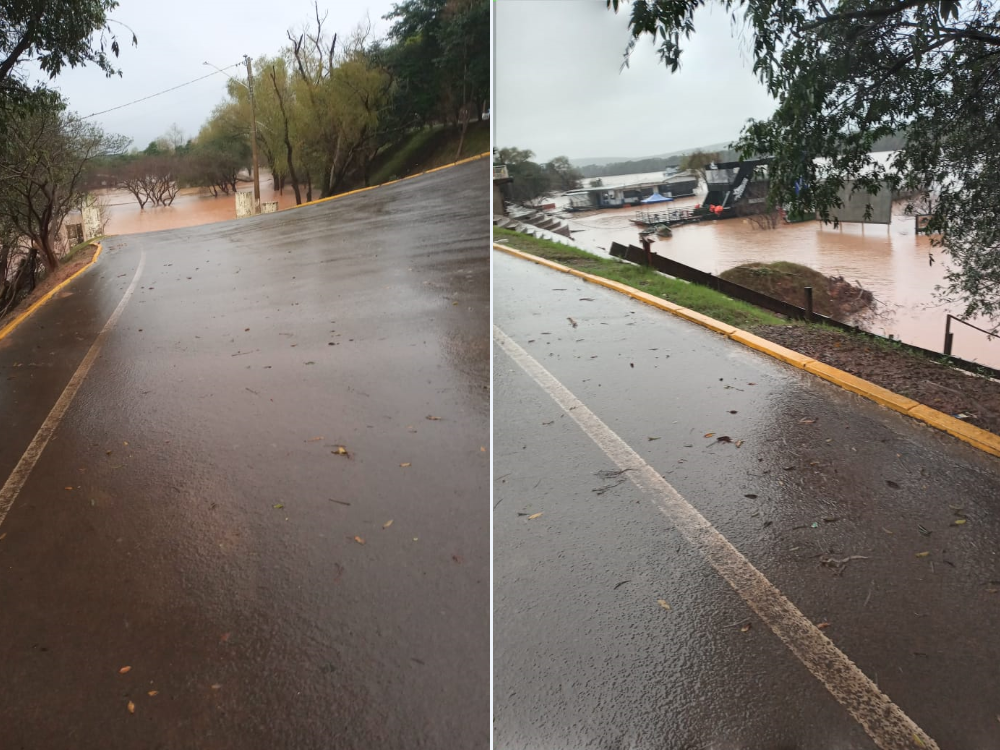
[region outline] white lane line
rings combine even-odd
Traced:
[[[0,491],[0,525],[4,521],[9,511],[56,429],[60,423],[99,354],[106,338],[120,317],[135,289],[144,267],[146,251],[142,251],[137,269],[133,278],[123,297],[88,351],[12,472]]]
[[[494,326],[494,340],[581,428],[603,451],[645,493],[688,541],[701,552],[712,566],[864,729],[881,750],[938,749],[938,745],[907,716],[842,652],[812,623],[672,486],[550,373],[498,327]]]

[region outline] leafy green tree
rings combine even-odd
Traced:
[[[551,189],[554,191],[564,192],[579,187],[582,176],[570,163],[567,157],[563,156],[559,156],[545,164],[545,170],[548,175]]]
[[[114,0],[0,0],[0,101],[8,106],[30,95],[31,89],[26,85],[22,65],[31,61],[36,62],[42,73],[53,79],[65,68],[94,64],[109,76],[120,74],[113,61],[120,53],[119,41],[108,16],[119,4]],[[137,43],[135,35],[129,31],[133,45]]]
[[[743,155],[771,154],[771,203],[829,219],[841,189],[850,179],[861,194],[875,194],[885,182],[891,190],[924,192],[930,199],[934,243],[950,255],[947,295],[964,303],[964,315],[1000,318],[1000,227],[995,218],[995,207],[1000,205],[1000,153],[997,123],[1000,112],[1000,21],[994,3],[953,0],[844,0],[831,4],[813,0],[719,0],[718,5],[744,25],[754,58],[753,70],[778,103],[772,118],[747,124],[737,145]],[[705,0],[636,0],[631,4],[629,52],[638,38],[649,36],[656,40],[661,61],[673,71],[679,68],[684,42],[695,30],[695,14]],[[887,164],[871,156],[879,139],[901,134],[903,142]],[[616,13],[625,3],[607,0]]]

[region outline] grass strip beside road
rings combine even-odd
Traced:
[[[779,325],[786,322],[771,313],[744,302],[732,299],[717,291],[666,276],[647,268],[612,258],[604,258],[576,248],[532,237],[522,233],[494,226],[494,240],[516,249],[598,276],[622,283],[737,327],[746,328],[757,325]]]

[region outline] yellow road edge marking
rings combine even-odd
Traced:
[[[606,279],[494,242],[494,249],[580,278],[618,292],[724,335],[729,339],[793,366],[847,390],[944,432],[986,453],[1000,457],[1000,436],[965,422],[839,369],[697,312],[689,310],[624,284]]]
[[[9,323],[0,329],[0,340],[6,337],[39,308],[57,293],[96,263],[102,251],[102,243],[98,242],[96,251],[93,257],[89,263],[78,270],[69,277],[57,285],[38,300],[22,313],[18,315]]]
[[[483,152],[483,153],[448,164],[427,170],[394,180],[380,184],[357,189],[327,197],[317,199],[294,206],[290,206],[280,210],[279,212],[283,212],[304,207],[334,200],[383,187],[403,181],[446,169],[456,166],[485,158],[491,155],[492,152]]]

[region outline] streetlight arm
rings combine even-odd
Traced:
[[[249,89],[247,84],[231,76],[222,69],[209,62],[206,61],[202,64],[213,68],[224,75],[232,81],[244,87],[245,88]],[[234,68],[235,66],[229,66]]]

